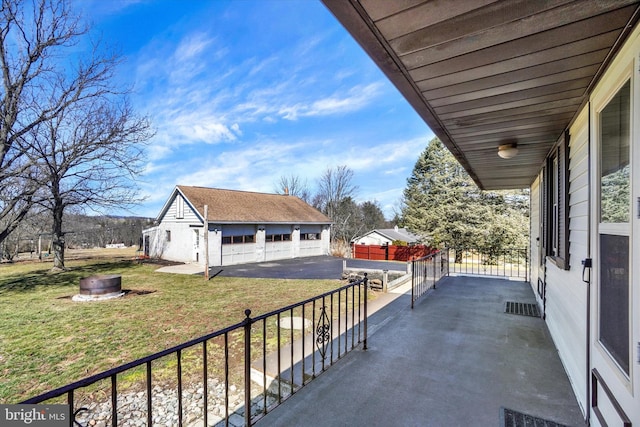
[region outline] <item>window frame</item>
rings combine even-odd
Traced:
[[[604,126],[602,122],[604,111],[628,84],[629,110],[624,113],[628,115],[629,123],[628,136],[628,156],[629,166],[632,167],[633,145],[633,137],[634,83],[630,74],[626,73],[608,93],[610,95],[598,102],[594,108],[595,116],[596,139],[595,180],[594,198],[595,202],[594,210],[595,236],[598,259],[595,263],[597,278],[597,340],[599,347],[607,356],[625,380],[629,381],[633,374],[633,349],[632,330],[633,326],[632,317],[633,310],[632,287],[632,255],[633,251],[632,244],[632,224],[633,218],[632,214],[633,196],[629,193],[627,222],[602,221],[602,207],[603,133]],[[615,339],[614,334],[620,331],[620,326],[610,314],[620,312],[620,303],[611,304],[610,294],[614,293],[615,281],[609,280],[605,282],[604,275],[606,271],[619,270],[619,268],[605,269],[605,254],[610,255],[610,251],[603,250],[603,239],[605,238],[620,237],[627,239],[626,277],[625,306],[624,311],[626,322],[623,328],[626,339],[622,348],[617,345],[623,342]],[[633,179],[631,174],[629,185],[631,191],[633,184]],[[609,324],[602,324],[608,321],[614,321],[613,327]],[[624,289],[624,285],[618,289]]]
[[[321,233],[300,233],[300,240],[303,241],[310,241],[321,240]],[[315,236],[312,238],[307,238],[310,236]]]
[[[184,198],[180,195],[178,194],[176,198],[176,209],[175,218],[178,219],[183,219],[184,217],[184,207],[185,203]]]
[[[242,244],[250,244],[255,243],[255,235],[248,234],[246,235],[231,235],[222,237],[221,244],[225,245]]]
[[[546,259],[563,270],[569,270],[570,266],[569,237],[570,232],[569,203],[569,134],[567,130],[556,143],[547,158],[543,172],[542,204],[543,228],[542,232],[543,254]]]
[[[265,237],[265,242],[281,243],[285,242],[290,242],[292,241],[292,237],[291,233],[275,233],[271,234],[267,234]]]

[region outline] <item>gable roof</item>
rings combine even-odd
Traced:
[[[362,236],[356,238],[354,241],[376,233],[388,239],[393,241],[395,240],[404,241],[408,243],[413,243],[418,241],[420,237],[412,233],[405,228],[393,228],[391,229],[375,229],[369,232]]]
[[[200,218],[204,218],[204,206],[208,204],[208,221],[219,223],[243,223],[262,224],[271,223],[304,224],[328,224],[332,222],[328,217],[299,198],[294,196],[200,187],[178,185],[169,200],[173,199],[175,192],[181,193],[187,201],[197,212]]]
[[[383,236],[388,238],[394,240],[404,241],[408,243],[412,243],[418,241],[420,237],[412,233],[405,228],[394,228],[390,229],[376,229],[372,232],[377,232]]]
[[[408,0],[400,1],[377,0],[322,0],[402,94],[482,189],[526,188],[534,181],[547,155],[587,101],[591,91],[640,17],[640,2],[636,0],[585,1],[476,0],[453,1]],[[498,146],[516,143],[520,153],[512,159],[506,160],[497,157]]]

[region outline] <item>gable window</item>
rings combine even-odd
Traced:
[[[179,194],[176,198],[176,213],[175,215],[176,219],[180,219],[184,218],[184,200]]]
[[[169,242],[171,241],[171,230],[166,230],[166,241]]]
[[[547,159],[543,175],[544,186],[542,190],[543,228],[542,233],[543,255],[562,269],[569,269],[569,198],[568,193],[569,185],[568,180],[569,154],[568,133],[566,133],[558,142]]]

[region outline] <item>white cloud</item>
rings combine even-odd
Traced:
[[[277,56],[273,55],[261,61],[255,65],[249,70],[247,74],[251,77],[257,75],[263,71],[268,72],[268,67],[273,66],[277,67],[279,59]]]
[[[181,63],[184,61],[199,60],[198,56],[205,52],[206,48],[212,44],[213,39],[208,37],[204,32],[195,32],[182,39],[175,51],[174,56],[174,61],[177,63]]]
[[[356,86],[348,91],[348,96],[344,97],[337,95],[327,98],[315,101],[304,115],[308,116],[337,114],[356,111],[364,107],[373,102],[376,97],[379,93],[381,83],[373,83],[365,86]]]
[[[317,99],[312,98],[302,90],[292,92],[291,84],[283,83],[279,85],[257,90],[251,93],[249,101],[237,105],[236,110],[245,112],[252,116],[265,116],[272,120],[274,114],[286,120],[296,120],[305,117],[339,115],[354,112],[362,109],[373,103],[380,94],[381,83],[377,82],[366,85],[356,85],[343,93],[341,92]]]

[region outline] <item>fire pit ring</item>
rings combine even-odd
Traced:
[[[121,275],[97,275],[80,279],[80,294],[76,295],[72,298],[75,301],[95,301],[120,297],[124,295],[121,286]]]

